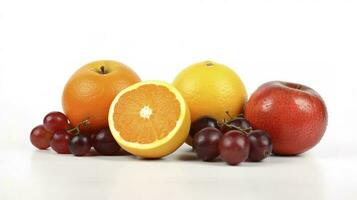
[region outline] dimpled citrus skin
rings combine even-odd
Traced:
[[[235,116],[241,113],[247,97],[245,86],[237,74],[231,69],[224,65],[210,61],[204,61],[190,66],[179,73],[174,80],[173,84],[181,93],[189,106],[191,114],[191,120],[193,121],[205,116],[209,116],[221,121],[226,118],[227,119],[226,111],[230,112],[230,115]]]
[[[252,95],[246,105],[245,112],[245,116],[251,124],[254,129],[261,129],[267,131],[271,137],[273,145],[273,153],[281,155],[296,155],[304,152],[315,146],[321,139],[326,129],[327,123],[327,109],[322,99],[319,94],[310,88],[299,84],[300,89],[290,88],[283,84],[292,84],[276,81],[263,84]],[[295,84],[290,85],[294,86]]]
[[[125,65],[116,61],[108,60],[101,60],[87,64],[76,71],[67,82],[64,89],[62,99],[63,110],[73,126],[74,126],[87,119],[89,120],[89,128],[83,129],[86,132],[91,133],[95,133],[104,128],[108,127],[108,113],[111,102],[121,90],[131,85],[140,81],[140,79],[135,72]],[[102,72],[101,66],[104,67]]]

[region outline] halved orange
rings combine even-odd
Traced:
[[[167,155],[173,152],[184,143],[189,131],[190,125],[190,115],[188,107],[182,96],[175,87],[167,83],[160,81],[143,81],[130,86],[121,91],[115,98],[110,107],[108,120],[110,129],[114,137],[120,146],[128,152],[140,157],[149,158],[159,158]]]

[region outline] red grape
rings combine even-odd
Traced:
[[[193,142],[194,150],[197,154],[198,158],[203,160],[206,161],[210,161],[215,159],[219,154],[219,149],[218,147],[220,138],[222,137],[222,133],[217,129],[212,127],[208,127],[203,129],[196,133]]]
[[[46,115],[43,121],[43,123],[46,129],[51,132],[53,133],[57,131],[65,130],[65,129],[69,128],[69,124],[68,119],[63,113],[54,111],[56,112],[51,112]]]
[[[38,125],[31,131],[30,138],[32,144],[39,149],[46,149],[50,146],[50,142],[53,134],[51,132],[47,131],[43,125]]]
[[[52,138],[50,145],[53,150],[60,154],[69,154],[70,152],[69,147],[69,143],[71,139],[71,134],[64,130],[60,130],[60,131],[55,132]]]
[[[89,135],[91,143],[94,144],[95,139],[97,134],[95,133],[90,133],[90,137]]]
[[[261,130],[253,130],[248,136],[248,137],[250,141],[250,151],[248,160],[254,162],[258,162],[269,156],[272,152],[272,144],[270,136],[265,132]]]
[[[199,119],[198,119],[191,123],[190,131],[189,133],[192,138],[194,137],[194,135],[202,129],[208,127],[219,128],[218,124],[216,119],[209,117],[203,117]]]
[[[241,132],[236,130],[232,130],[223,135],[221,141],[220,139],[219,148],[222,160],[231,165],[236,165],[244,161],[248,158],[250,145],[247,135]]]
[[[93,146],[97,152],[103,155],[114,155],[120,152],[121,148],[116,141],[108,128],[107,128],[100,130],[95,136],[93,142]]]
[[[71,140],[70,141],[69,148],[71,153],[76,156],[83,156],[89,153],[90,150],[92,146],[91,144],[90,137],[86,135],[82,134],[78,134],[74,136],[73,136]]]

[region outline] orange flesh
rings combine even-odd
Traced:
[[[180,114],[180,105],[174,94],[164,87],[156,85],[143,85],[136,89],[128,92],[121,96],[114,109],[114,120],[115,128],[123,139],[129,142],[136,142],[142,144],[148,144],[161,139],[168,135],[175,127]]]

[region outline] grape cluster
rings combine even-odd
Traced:
[[[248,120],[241,115],[234,118],[230,117],[231,119],[220,124],[214,118],[208,117],[204,117],[192,122],[190,134],[193,138],[193,149],[196,153],[198,158],[204,161],[210,161],[215,160],[218,156],[229,165],[236,165],[245,161],[257,162],[261,161],[267,157],[272,153],[272,144],[271,139],[268,133],[262,130],[252,130],[251,126]]]
[[[30,138],[32,144],[36,147],[41,150],[47,149],[50,147],[56,152],[60,154],[69,154],[71,153],[76,156],[84,156],[89,155],[92,146],[95,150],[95,151],[102,155],[115,155],[123,151],[113,137],[108,127],[94,134],[90,134],[82,133],[80,129],[81,126],[88,126],[88,120],[84,120],[84,121],[73,128],[70,123],[66,115],[60,112],[50,112],[44,117],[43,124],[37,126],[31,131]]]

